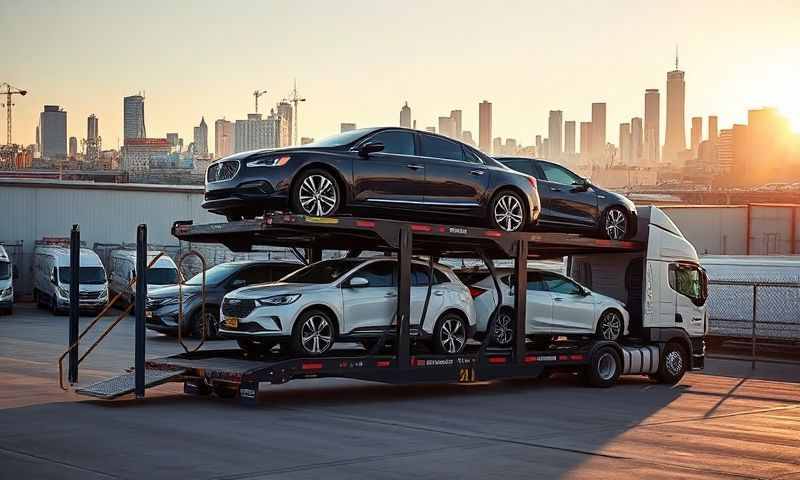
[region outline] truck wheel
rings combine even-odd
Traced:
[[[467,341],[467,333],[466,322],[461,316],[454,313],[445,313],[438,321],[434,330],[434,337],[433,341],[434,351],[439,354],[455,355],[463,352],[465,346]]]
[[[674,342],[669,342],[663,349],[658,372],[654,376],[656,380],[660,383],[671,385],[677,384],[686,372],[689,364],[689,358],[685,348],[680,343]]]
[[[584,370],[582,377],[588,386],[605,388],[614,385],[620,376],[623,366],[618,352],[612,347],[606,346],[596,350],[592,356],[590,364]]]

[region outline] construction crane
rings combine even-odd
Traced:
[[[267,90],[255,90],[253,94],[255,101],[255,113],[258,113],[258,104],[259,98],[263,95],[267,93]]]
[[[294,137],[293,144],[298,146],[298,123],[299,123],[298,119],[299,115],[298,110],[298,102],[305,102],[307,98],[300,97],[297,91],[296,86],[296,78],[295,80],[293,89],[288,99],[293,105],[294,110],[293,114],[294,124]]]
[[[6,95],[6,101],[4,105],[7,110],[7,145],[12,145],[12,108],[14,105],[12,102],[12,95],[18,95],[25,96],[28,91],[19,89],[7,83],[2,83],[0,86],[0,94]]]

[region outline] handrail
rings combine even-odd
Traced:
[[[201,290],[202,294],[201,309],[202,334],[200,343],[193,349],[189,349],[184,342],[182,334],[184,317],[183,306],[183,297],[182,282],[179,282],[179,302],[177,338],[179,343],[186,353],[192,353],[197,351],[202,347],[206,340],[208,327],[206,320],[206,302],[207,298],[206,283],[206,262],[204,257],[197,250],[191,250],[181,255],[178,259],[177,266],[180,273],[185,258],[189,256],[195,256],[199,258],[202,268],[202,285]]]
[[[122,295],[122,292],[118,292],[114,298],[110,300],[90,324],[80,334],[74,344],[70,345],[68,349],[60,356],[58,361],[59,379],[59,385],[62,390],[68,390],[63,383],[63,360],[73,349],[77,348],[81,339],[91,330]],[[129,314],[134,305],[131,302],[123,311],[78,360],[78,366],[88,355],[119,322]],[[155,256],[147,266],[148,270],[164,253],[162,252]],[[129,288],[137,281],[135,276],[128,283]]]

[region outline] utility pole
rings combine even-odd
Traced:
[[[14,105],[12,102],[12,96],[17,94],[23,96],[27,95],[27,91],[16,88],[7,83],[0,84],[0,94],[6,95],[6,101],[4,105],[7,110],[7,145],[12,145],[12,108]],[[3,88],[6,91],[1,91]]]
[[[307,101],[307,100],[299,95],[296,88],[296,78],[294,81],[294,87],[288,100],[293,103],[294,110],[293,114],[294,118],[294,136],[293,145],[299,145],[298,137],[299,139],[298,130],[299,120],[298,103]]]
[[[258,101],[261,96],[267,93],[267,90],[257,90],[253,92],[253,94],[255,102],[255,113],[258,113]]]

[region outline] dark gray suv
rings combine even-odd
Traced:
[[[303,266],[300,262],[252,261],[237,261],[216,265],[206,271],[206,297],[205,320],[207,327],[207,337],[212,338],[216,336],[219,320],[219,311],[222,299],[226,293],[242,287],[276,281]],[[179,291],[177,285],[152,291],[148,296],[146,307],[146,327],[152,330],[173,335],[177,334],[179,307]],[[199,273],[183,284],[183,311],[184,317],[182,334],[201,338],[203,326],[202,297],[202,273]]]

